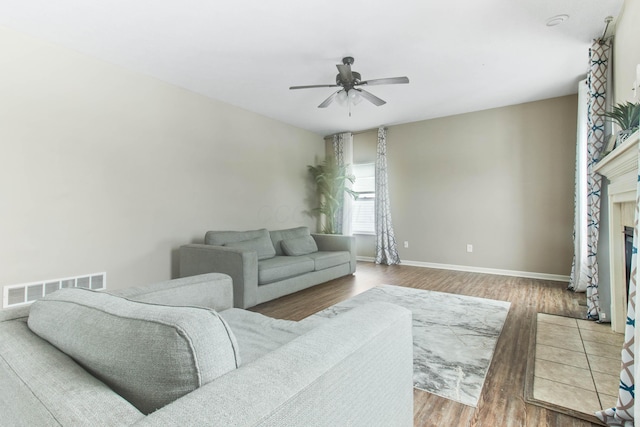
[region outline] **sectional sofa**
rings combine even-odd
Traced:
[[[245,231],[208,231],[205,235],[204,244],[190,244],[180,247],[180,276],[184,277],[212,272],[225,273],[232,277],[234,290],[234,307],[247,308],[336,278],[354,273],[356,269],[356,249],[355,236],[312,234],[307,226],[287,229],[270,231],[264,229]]]
[[[274,319],[244,310],[231,308],[233,301],[231,279],[224,274],[206,274],[120,291],[115,295],[84,289],[61,289],[30,306],[0,311],[0,424],[4,426],[297,426],[411,426],[413,421],[411,312],[390,304],[379,303],[363,306],[329,319],[296,322]]]

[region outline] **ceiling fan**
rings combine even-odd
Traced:
[[[342,103],[347,102],[356,104],[363,98],[379,107],[387,102],[360,87],[364,86],[368,86],[390,84],[405,84],[409,83],[408,77],[401,77],[385,78],[361,81],[361,74],[352,70],[351,66],[354,62],[354,57],[344,57],[341,64],[336,65],[339,72],[336,77],[336,84],[295,86],[290,87],[291,90],[299,89],[337,87],[341,87],[321,103],[317,108],[326,108],[335,100]]]

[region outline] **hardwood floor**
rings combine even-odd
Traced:
[[[414,388],[414,426],[541,426],[584,427],[596,425],[524,402],[525,377],[530,335],[537,312],[577,317],[583,317],[586,308],[578,304],[586,297],[566,290],[567,283],[521,278],[403,266],[381,266],[360,261],[355,275],[342,278],[254,307],[253,310],[272,317],[293,320],[300,320],[316,312],[380,284],[389,284],[507,301],[511,301],[511,307],[496,349],[477,408],[470,407]]]

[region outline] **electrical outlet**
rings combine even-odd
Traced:
[[[404,248],[409,248],[409,243],[408,241],[404,241]]]
[[[471,244],[467,244],[467,248],[466,249],[468,253],[474,252],[473,251],[473,245]]]
[[[603,312],[599,314],[600,319],[602,320],[606,320],[607,316],[606,317],[606,313]]]

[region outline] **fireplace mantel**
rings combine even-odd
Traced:
[[[609,180],[608,190],[609,226],[610,270],[611,298],[611,317],[612,329],[616,332],[624,332],[626,321],[626,285],[624,261],[624,237],[623,233],[625,225],[633,225],[633,219],[637,195],[638,175],[639,132],[635,132],[618,147],[598,162],[593,170]]]
[[[613,186],[617,187],[613,190],[633,191],[635,193],[637,184],[638,156],[639,131],[636,131],[619,146],[597,163],[594,168],[594,171],[608,178],[610,182],[610,194]],[[634,196],[632,201],[636,201]]]

